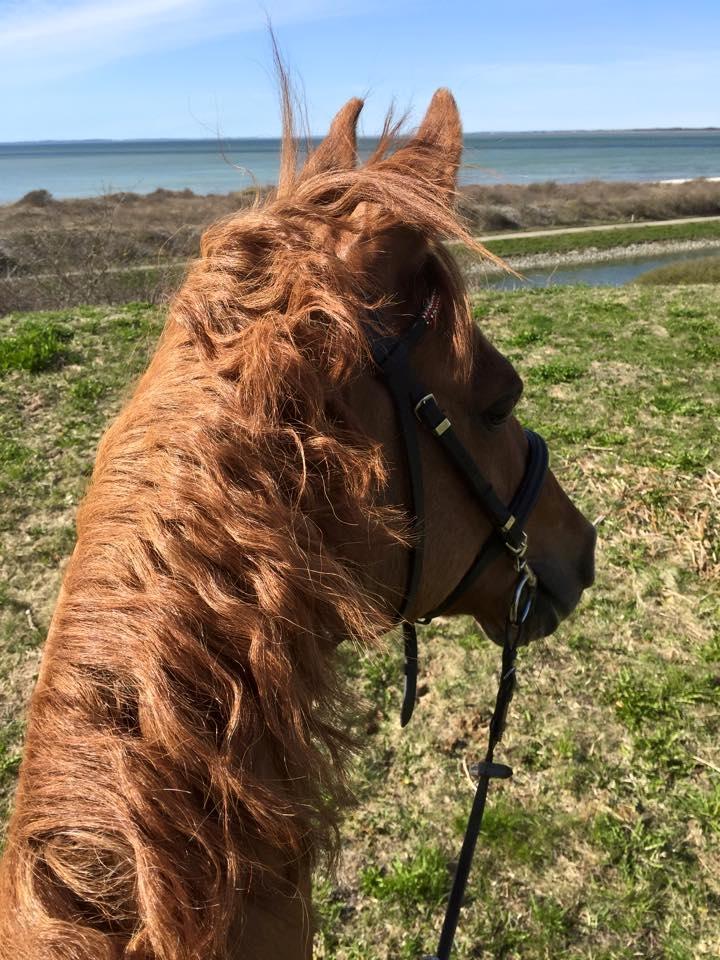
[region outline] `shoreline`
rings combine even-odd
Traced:
[[[492,182],[461,183],[458,188],[459,201],[468,200],[479,194],[486,194],[490,197],[497,193],[515,192],[521,195],[551,190],[558,193],[588,190],[603,188],[610,192],[618,190],[697,186],[705,184],[720,184],[720,176],[699,176],[659,179],[606,179],[595,177],[588,177],[578,180],[560,180],[548,178],[524,182],[519,182],[512,180]],[[138,202],[151,201],[157,198],[221,201],[267,193],[275,188],[275,183],[258,184],[248,186],[241,186],[234,190],[199,192],[191,188],[171,188],[156,186],[151,190],[113,189],[106,193],[73,195],[56,195],[45,187],[35,187],[14,199],[0,198],[0,210],[5,211],[32,202],[31,197],[43,195],[45,205],[92,203],[110,199]]]
[[[674,185],[687,183],[699,179],[708,182],[720,182],[720,177],[714,177],[686,178],[675,178],[659,180],[654,182],[661,184],[667,184]]]

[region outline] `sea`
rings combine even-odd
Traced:
[[[171,190],[189,189],[199,194],[225,193],[275,182],[278,174],[280,141],[275,139],[233,138],[229,139],[80,141],[0,143],[0,203],[14,202],[32,190],[47,189],[55,198],[85,197],[120,191],[149,193],[160,187]],[[654,181],[720,177],[720,129],[681,130],[478,133],[465,134],[461,184],[524,184],[543,181],[576,182],[596,179],[611,181]],[[369,156],[376,143],[371,137],[359,141],[360,157]]]

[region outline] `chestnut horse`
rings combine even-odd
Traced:
[[[520,377],[474,325],[457,269],[443,241],[452,237],[483,253],[452,212],[462,145],[459,115],[449,92],[439,90],[414,138],[399,144],[389,124],[373,157],[357,166],[355,128],[362,101],[352,100],[339,112],[327,137],[300,168],[287,99],[280,184],[273,196],[208,228],[200,252],[172,305],[156,353],[129,402],[101,441],[91,485],[78,513],[77,545],[67,569],[31,704],[24,757],[1,875],[0,957],[4,960],[306,960],[312,951],[310,876],[319,853],[333,849],[338,813],[347,797],[343,763],[349,747],[345,691],[335,652],[341,640],[372,646],[390,627],[404,590],[409,558],[408,481],[393,403],[374,373],[366,333],[371,322],[400,335],[433,293],[440,297],[434,324],[412,354],[413,367],[450,414],[460,437],[506,503],[523,476],[527,439],[512,411],[522,389]],[[417,619],[450,595],[491,530],[489,521],[431,437],[422,435],[421,450],[425,479],[424,572],[407,619]],[[530,558],[542,584],[525,636],[547,636],[575,606],[593,574],[594,532],[549,472],[528,525]],[[490,638],[500,641],[516,573],[505,556],[496,559],[450,611],[474,615]]]

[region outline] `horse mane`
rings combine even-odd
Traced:
[[[299,168],[289,94],[285,90],[283,175],[274,194],[210,227],[171,308],[156,353],[129,402],[100,443],[92,481],[77,517],[78,540],[55,613],[31,710],[21,777],[1,878],[0,957],[27,960],[194,960],[224,957],[239,901],[281,883],[288,867],[333,847],[337,810],[348,797],[343,765],[350,744],[344,686],[334,660],[339,640],[372,646],[391,622],[334,531],[371,523],[379,538],[400,541],[405,535],[402,514],[382,502],[387,473],[381,449],[363,430],[343,399],[345,386],[369,363],[364,327],[388,298],[372,277],[353,270],[337,250],[358,237],[361,206],[417,232],[433,249],[433,285],[441,285],[444,307],[439,317],[460,365],[469,354],[470,322],[461,284],[441,241],[450,236],[474,246],[430,176],[419,176],[403,160],[395,126],[388,121],[376,152],[363,166],[347,168],[322,148]]]

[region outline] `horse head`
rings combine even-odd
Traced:
[[[382,143],[373,170],[395,190],[395,199],[367,192],[345,216],[344,227],[327,236],[329,252],[360,280],[366,303],[373,305],[363,324],[369,336],[378,328],[399,342],[435,297],[431,322],[406,359],[417,381],[428,386],[469,455],[502,501],[510,503],[525,474],[529,441],[514,412],[524,386],[510,362],[496,350],[473,321],[462,281],[442,235],[457,235],[457,226],[446,221],[452,218],[462,147],[460,118],[453,98],[447,90],[438,90],[416,134],[388,157],[382,156]],[[354,552],[370,584],[379,588],[385,610],[401,610],[410,622],[444,606],[443,612],[473,614],[489,637],[502,644],[516,572],[508,554],[494,557],[458,591],[480,550],[493,533],[492,519],[468,487],[467,479],[426,430],[419,430],[417,462],[408,463],[402,416],[398,419],[397,401],[372,363],[359,362],[346,390],[347,402],[365,431],[380,444],[390,475],[382,499],[410,519],[407,547],[368,540],[369,549]],[[526,522],[528,564],[538,575],[538,592],[523,634],[524,641],[550,634],[575,607],[593,578],[595,531],[570,500],[552,472],[548,470]],[[356,168],[355,126],[362,101],[352,100],[338,114],[326,139],[307,165],[305,178]],[[408,597],[409,567],[421,542],[422,566]],[[422,472],[422,503],[413,489],[411,471]]]
[[[487,256],[452,210],[461,151],[461,123],[450,93],[438,91],[414,138],[399,145],[389,123],[373,156],[357,165],[355,126],[362,102],[351,100],[337,116],[325,141],[299,167],[286,96],[284,158],[277,192],[209,228],[171,308],[157,351],[129,401],[101,442],[91,484],[78,515],[78,542],[66,573],[30,708],[25,755],[1,873],[0,957],[30,960],[179,960],[308,957],[311,941],[307,919],[310,870],[320,848],[332,844],[336,813],[346,793],[342,762],[349,742],[343,717],[349,699],[335,658],[339,640],[371,645],[401,616],[411,622],[453,599],[447,612],[473,614],[491,638],[501,641],[519,570],[535,570],[539,588],[524,628],[524,640],[550,633],[592,580],[594,532],[543,464],[532,485],[532,510],[517,523],[507,513],[537,448],[513,414],[523,386],[519,376],[476,326],[446,240],[455,238]],[[402,342],[406,400],[420,383],[429,391],[409,411],[397,404],[379,365]],[[491,533],[503,540],[501,551],[457,593]],[[455,437],[454,460],[437,440]],[[481,478],[469,483],[461,459]],[[408,459],[407,436],[418,444]]]

